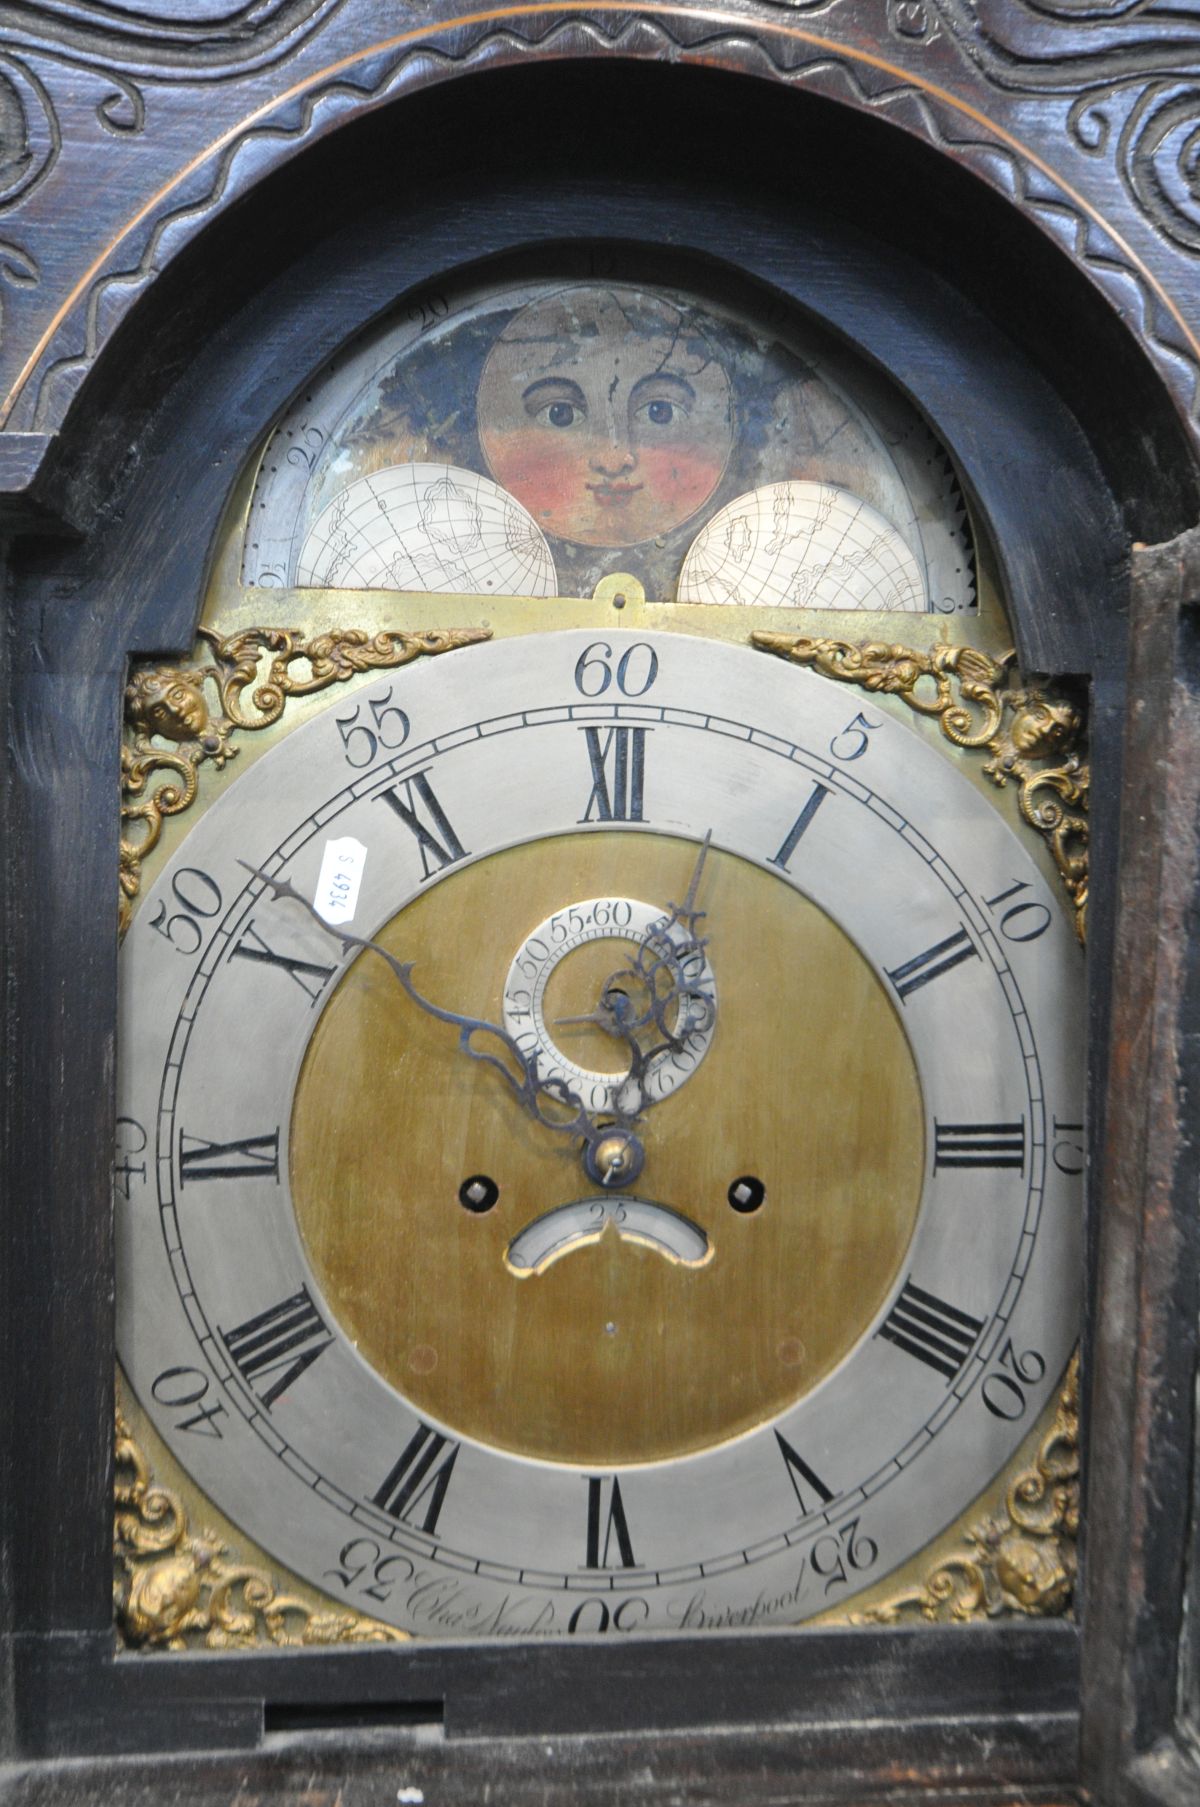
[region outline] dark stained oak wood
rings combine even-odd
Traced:
[[[1194,1378],[1200,1335],[1200,1168],[1194,1104],[1200,1069],[1200,529],[1135,555],[1123,818],[1123,880],[1117,911],[1109,1101],[1100,1196],[1100,1263],[1092,1350],[1093,1396],[1088,1504],[1083,1776],[1101,1796],[1117,1777],[1127,1781],[1131,1798],[1170,1801],[1185,1781],[1200,1794],[1200,1767],[1174,1748],[1195,1426]]]
[[[200,1807],[243,1807],[249,1801],[320,1807],[393,1807],[397,1801],[438,1803],[440,1807],[484,1807],[490,1803],[535,1803],[537,1807],[637,1807],[686,1802],[691,1807],[845,1807],[913,1801],[911,1768],[880,1726],[849,1726],[804,1740],[772,1727],[684,1737],[668,1732],[649,1737],[514,1739],[441,1743],[427,1735],[366,1729],[350,1755],[345,1738],[278,1738],[269,1752],[252,1758],[179,1757],[149,1762],[43,1766],[14,1773],[6,1799],[14,1807],[62,1807],[103,1802],[108,1807],[156,1807],[165,1799],[184,1799]],[[1072,1755],[1072,1723],[1018,1729],[1022,1755],[1007,1781],[1001,1779],[994,1724],[967,1731],[947,1721],[928,1720],[916,1728],[927,1750],[942,1752],[942,1761],[917,1771],[930,1785],[921,1798],[938,1807],[1071,1807],[1080,1800],[1074,1789],[1036,1780]]]
[[[875,186],[884,195],[911,142],[967,177],[968,205],[947,213],[929,209],[919,187],[902,194],[902,215],[954,244],[966,216],[984,212],[988,189],[1077,267],[1136,332],[1193,434],[1197,415],[1198,317],[1192,288],[1200,232],[1194,195],[1172,163],[1186,137],[1188,99],[1173,80],[1195,52],[1188,7],[1160,11],[1032,5],[1029,0],[897,0],[885,7],[840,0],[741,10],[592,4],[473,12],[442,0],[380,12],[371,0],[278,0],[249,14],[232,0],[194,10],[173,0],[147,0],[135,20],[124,6],[19,10],[13,39],[37,63],[38,85],[10,63],[0,93],[11,156],[0,167],[8,330],[0,338],[0,390],[12,397],[6,426],[39,433],[61,428],[92,362],[144,288],[264,170],[282,170],[314,142],[452,75],[582,59],[624,75],[633,61],[745,71],[759,91],[740,108],[711,114],[708,131],[737,152],[772,83],[835,101],[864,142],[880,137]],[[618,117],[646,142],[661,150],[657,118],[628,106]],[[793,165],[805,186],[826,185],[830,166],[822,159]],[[596,147],[613,116],[598,105],[581,116]],[[520,126],[540,153],[547,147],[536,116]],[[1019,271],[1037,292],[1037,269],[1022,260]]]
[[[789,85],[771,34],[753,51],[747,11],[729,22],[631,26],[608,15],[591,39],[573,23],[536,54],[549,17],[510,38],[458,27],[408,85],[463,61],[475,71],[334,129],[296,104],[253,189],[232,182],[211,206],[197,174],[195,236],[122,291],[85,345],[72,315],[48,356],[55,378],[0,435],[0,518],[12,533],[3,646],[6,752],[0,789],[5,856],[0,1291],[0,1751],[24,1765],[0,1781],[21,1802],[277,1799],[370,1804],[419,1786],[431,1801],[1069,1800],[1078,1786],[1081,1662],[1085,1779],[1103,1804],[1183,1798],[1171,1732],[1188,1472],[1195,1307],[1194,1152],[1182,1091],[1198,1023],[1191,932],[1196,770],[1195,652],[1171,612],[1193,594],[1189,548],[1151,557],[1133,637],[1133,713],[1126,709],[1128,539],[1169,539],[1200,513],[1185,359],[1121,258],[1029,163],[982,165],[976,139],[914,103],[900,78],[797,48],[821,76]],[[112,1137],[118,717],[126,657],[189,645],[219,513],[242,464],[305,374],[406,290],[441,271],[582,237],[622,247],[675,245],[699,274],[734,264],[746,280],[794,298],[892,370],[954,450],[1000,550],[1026,666],[1091,687],[1096,783],[1090,1021],[1096,1166],[1086,1602],[1084,1633],[1056,1624],[611,1644],[302,1652],[251,1658],[113,1659],[111,1625],[112,1246],[107,1174]],[[231,106],[263,99],[330,49],[367,42],[368,8],[289,0],[215,46],[185,6],[171,8],[183,51],[143,20],[142,62],[192,58],[178,86],[147,80],[167,125],[127,139],[143,156],[115,201],[103,159],[81,166],[77,147],[107,137],[88,81],[54,99],[70,125],[57,216],[37,237],[46,273],[5,309],[17,343],[32,351],[44,296],[81,278],[95,244],[152,180],[163,183]],[[1009,0],[971,16],[953,0],[874,8],[844,0],[824,14],[791,13],[858,53],[929,71],[1047,137],[1097,70],[1116,92],[1124,78],[1105,20],[1069,22]],[[1098,159],[1072,139],[1071,169],[1162,271],[1188,267],[1184,225],[1127,196],[1114,145]],[[104,11],[121,106],[137,110],[127,15]],[[26,218],[52,214],[50,176],[38,171]],[[766,72],[768,81],[697,66],[705,57]],[[1061,66],[1066,98],[1037,82]],[[264,37],[287,13],[295,41]],[[898,94],[905,129],[885,123]]]

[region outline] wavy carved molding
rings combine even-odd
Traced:
[[[136,16],[100,1],[45,0],[39,5],[0,9],[0,214],[10,222],[0,243],[0,290],[46,291],[22,311],[18,341],[7,345],[0,314],[0,356],[18,376],[3,407],[5,427],[46,432],[59,426],[78,382],[121,315],[183,240],[262,173],[265,155],[276,163],[344,117],[479,64],[574,56],[700,59],[816,91],[881,116],[964,162],[1052,234],[1141,333],[1200,432],[1200,346],[1162,279],[1187,296],[1191,258],[1200,251],[1200,5],[1184,5],[1165,18],[1135,0],[888,0],[886,15],[860,0],[765,0],[756,14],[730,14],[729,30],[714,29],[712,12],[665,6],[639,17],[605,4],[515,11],[505,21],[455,22],[447,9],[417,25],[412,12],[388,13],[396,35],[380,45],[380,10],[360,0],[270,0],[251,11],[228,3],[190,24],[163,0],[148,0]],[[99,124],[111,184],[129,183],[130,218],[140,202],[128,142],[152,140],[168,115],[175,122],[154,178],[161,191],[137,234],[118,233],[99,257],[80,232],[79,269],[44,272],[54,217],[28,211],[53,171],[71,180],[70,158],[94,158]],[[1114,233],[1086,196],[1108,197],[1117,175],[1135,217],[1154,233],[1154,272]],[[155,103],[169,90],[195,92],[187,117]],[[81,76],[91,82],[87,131],[79,99]],[[1055,178],[1064,159],[1077,174],[1074,188]],[[1079,188],[1078,168],[1096,173]]]
[[[155,83],[212,82],[262,69],[288,57],[344,4],[344,0],[270,0],[250,12],[236,3],[193,22],[179,16],[178,6],[147,0],[135,17],[125,8],[99,0],[41,0],[25,7],[7,6],[0,11],[0,214],[17,208],[43,186],[71,145],[62,116],[62,97],[74,77],[96,78],[98,86],[93,115],[104,132],[115,141],[143,135],[147,125],[146,89]],[[41,266],[32,248],[0,240],[0,279],[14,286],[37,284]]]
[[[1063,96],[1069,103],[1065,132],[1076,149],[1116,172],[1132,204],[1161,233],[1185,253],[1200,252],[1200,11],[1186,4],[1167,15],[1151,9],[1146,0],[1059,0],[1058,5],[1024,0],[928,0],[931,7],[985,81],[1000,92],[1022,97]]]

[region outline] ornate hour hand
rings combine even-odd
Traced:
[[[375,954],[386,963],[412,1003],[434,1018],[457,1028],[459,1051],[498,1072],[524,1110],[545,1128],[581,1139],[584,1169],[597,1185],[616,1188],[631,1183],[641,1171],[645,1155],[635,1129],[638,1115],[619,1110],[601,1113],[605,1121],[599,1122],[561,1076],[543,1075],[538,1050],[523,1051],[505,1028],[488,1020],[445,1009],[423,995],[412,980],[413,962],[400,961],[379,943],[328,923],[297,887],[243,861],[239,862],[276,897],[294,900],[331,936],[341,942],[344,953],[355,947]],[[504,1053],[497,1053],[475,1043],[490,1037]]]

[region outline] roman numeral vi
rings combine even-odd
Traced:
[[[606,1510],[604,1496],[606,1483],[604,1477],[588,1477],[588,1498],[586,1566],[594,1570],[618,1565],[610,1562],[610,1553],[615,1542],[619,1566],[628,1568],[637,1566],[621,1495],[619,1481],[615,1476],[611,1478]]]

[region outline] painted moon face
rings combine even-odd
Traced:
[[[539,597],[555,595],[557,583],[553,560],[543,535],[522,506],[485,477],[447,465],[418,463],[389,467],[354,480],[319,514],[306,539],[297,568],[297,584],[322,587],[377,588],[439,593],[468,592]]]
[[[734,442],[730,381],[713,345],[676,305],[629,289],[570,288],[525,307],[510,323],[489,354],[480,379],[477,408],[480,444],[493,477],[526,507],[544,532],[584,545],[626,547],[671,532],[703,507],[720,483]]]
[[[707,523],[689,549],[680,577],[678,600],[687,602],[778,605],[845,610],[925,612],[926,586],[917,558],[898,530],[874,506],[845,489],[818,481],[795,480],[765,486],[732,501]]]

